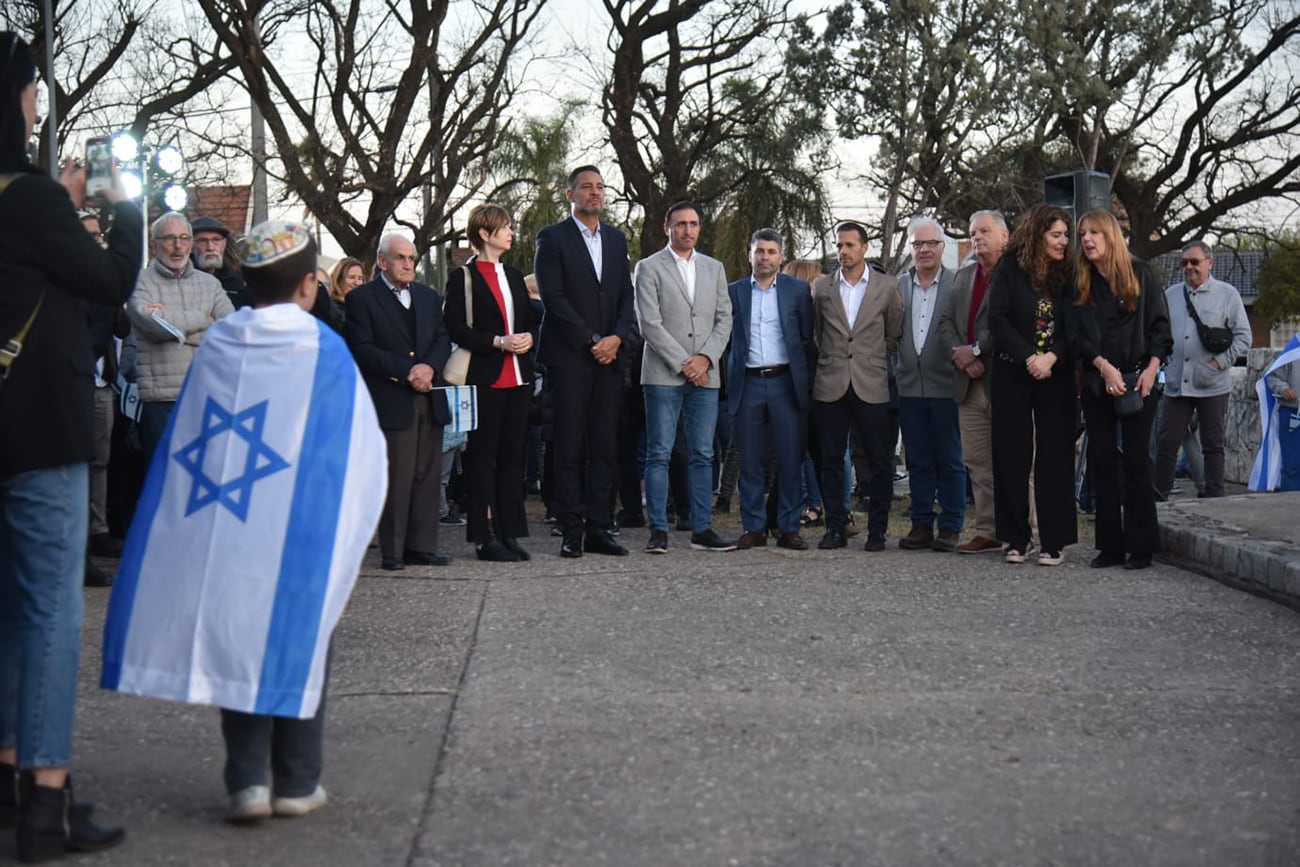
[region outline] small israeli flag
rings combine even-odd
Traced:
[[[1259,401],[1262,437],[1253,467],[1248,487],[1253,491],[1272,491],[1280,486],[1282,465],[1278,426],[1284,422],[1279,401],[1267,387],[1266,379],[1273,371],[1287,364],[1300,361],[1300,335],[1294,335],[1256,384],[1256,389]]]
[[[153,456],[112,593],[105,632],[101,686],[111,690],[252,713],[301,718],[314,716],[321,697],[329,639],[344,609],[386,497],[387,451],[371,400],[346,345],[336,334],[295,305],[281,304],[259,309],[244,308],[212,325],[197,352],[161,443]]]

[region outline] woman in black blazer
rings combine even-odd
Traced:
[[[1032,462],[1040,544],[1039,565],[1054,566],[1062,563],[1064,547],[1078,540],[1073,492],[1073,448],[1077,418],[1074,369],[1069,359],[1062,317],[1071,293],[1073,269],[1067,258],[1070,241],[1070,214],[1063,209],[1039,203],[1019,219],[1006,252],[995,269],[988,295],[989,324],[994,345],[990,386],[992,423],[995,524],[998,538],[1009,545],[1004,556],[1009,563],[1023,563],[1030,552],[1029,477]]]
[[[1132,569],[1149,568],[1158,533],[1151,465],[1147,449],[1160,392],[1155,387],[1159,369],[1173,347],[1166,297],[1147,263],[1131,258],[1117,219],[1107,211],[1094,209],[1080,218],[1078,230],[1082,254],[1079,261],[1074,302],[1066,307],[1066,329],[1072,353],[1082,364],[1081,401],[1088,432],[1088,456],[1096,497],[1096,547],[1100,553],[1090,562],[1095,569],[1119,565]],[[1139,411],[1120,417],[1114,401],[1133,388],[1142,398]]]
[[[524,501],[524,453],[533,382],[532,350],[538,324],[520,271],[500,263],[500,256],[511,248],[513,237],[509,212],[491,203],[475,207],[468,217],[467,236],[477,255],[449,275],[443,318],[452,341],[471,352],[466,384],[477,386],[478,428],[470,433],[464,462],[468,492],[467,539],[476,545],[478,559],[505,562],[531,559],[517,540],[528,535]],[[467,308],[465,279],[468,273],[470,282]]]

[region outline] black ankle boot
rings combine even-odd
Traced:
[[[86,804],[74,804],[71,777],[60,790],[37,785],[32,774],[20,774],[19,800],[20,804],[17,828],[18,860],[30,863],[52,860],[68,852],[92,852],[110,848],[123,840],[126,832],[120,827],[99,827],[91,821],[90,815],[93,808]]]
[[[0,829],[9,829],[16,826],[18,815],[18,773],[15,766],[7,763],[0,763]]]

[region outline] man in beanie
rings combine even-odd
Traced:
[[[216,218],[204,215],[192,221],[193,249],[192,255],[195,267],[216,277],[229,297],[232,305],[236,310],[251,303],[246,296],[245,283],[238,269],[238,258],[227,255],[231,233],[229,229]]]

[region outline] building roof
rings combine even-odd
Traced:
[[[1258,297],[1257,279],[1260,268],[1270,255],[1269,251],[1250,250],[1238,251],[1220,247],[1215,249],[1212,276],[1237,288],[1245,304],[1249,306]],[[1150,263],[1167,286],[1181,281],[1181,252],[1175,251],[1154,258]]]

